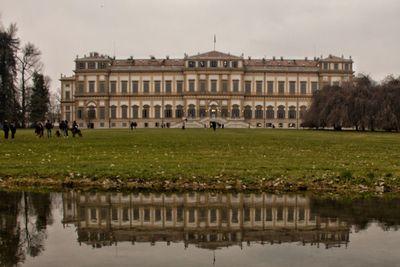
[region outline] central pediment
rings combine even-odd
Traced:
[[[188,57],[188,59],[225,59],[229,60],[236,59],[242,59],[241,57],[235,56],[228,53],[225,53],[217,51],[213,50],[215,51],[211,51],[204,53],[191,56]]]

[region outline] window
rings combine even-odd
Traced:
[[[278,84],[278,91],[279,95],[284,95],[285,91],[285,82],[283,81],[279,81]]]
[[[178,105],[176,108],[175,115],[176,118],[182,118],[183,116],[183,107],[182,105]]]
[[[328,70],[329,64],[327,63],[323,63],[323,68],[324,70]]]
[[[128,115],[128,107],[126,105],[122,105],[124,106],[121,106],[121,115],[122,119],[127,119]]]
[[[104,81],[100,81],[99,84],[99,93],[105,93],[106,87],[106,85]]]
[[[290,81],[289,84],[289,94],[291,95],[295,95],[296,93],[296,82],[294,81]]]
[[[95,69],[96,67],[96,66],[95,62],[88,62],[88,69]]]
[[[222,92],[227,93],[229,89],[228,88],[228,81],[227,80],[223,80],[222,83]]]
[[[200,67],[206,67],[207,66],[206,61],[200,61],[199,64]]]
[[[251,106],[247,105],[246,107],[245,105],[244,112],[244,118],[247,119],[252,119],[252,111]]]
[[[268,106],[266,112],[266,118],[269,119],[274,119],[274,107],[272,106]]]
[[[95,81],[89,81],[89,93],[94,93],[95,91]]]
[[[160,81],[156,81],[154,82],[155,88],[155,93],[159,94],[161,91],[161,82]]]
[[[167,94],[171,94],[172,90],[172,81],[168,80],[165,82],[165,93]]]
[[[154,108],[154,116],[156,119],[160,119],[161,115],[161,107],[160,105],[156,105]]]
[[[83,108],[78,108],[77,113],[77,118],[79,119],[83,119],[84,113]]]
[[[233,68],[237,68],[238,66],[238,62],[234,61],[233,60],[232,65]]]
[[[139,106],[135,105],[133,106],[132,107],[132,118],[134,119],[138,119],[138,114]]]
[[[79,69],[85,69],[85,63],[83,62],[79,62],[76,64],[76,68]]]
[[[272,81],[268,81],[267,84],[267,92],[269,95],[273,95],[274,87],[274,82]]]
[[[189,61],[188,63],[189,67],[193,68],[194,66],[195,68],[195,62],[193,61]]]
[[[238,91],[239,93],[239,80],[233,80],[233,92],[237,93]]]
[[[121,93],[123,94],[127,94],[128,90],[128,83],[125,79],[124,81],[121,81]]]
[[[105,107],[100,107],[99,110],[99,119],[104,120],[105,118]]]
[[[200,80],[200,91],[201,93],[205,93],[206,91],[206,80]]]
[[[229,116],[228,112],[228,108],[227,106],[223,106],[221,109],[221,117],[223,118],[227,118]]]
[[[218,62],[216,61],[211,61],[210,63],[211,67],[215,68],[218,67]]]
[[[166,105],[165,108],[164,112],[165,118],[172,118],[172,106],[170,105]]]
[[[211,92],[216,93],[217,91],[217,80],[211,80]]]
[[[110,84],[110,93],[115,94],[116,92],[116,81],[111,81]]]
[[[307,83],[306,81],[302,81],[301,80],[300,85],[301,94],[304,95],[307,93]]]
[[[343,65],[345,66],[344,67],[347,72],[349,69],[349,64],[347,63]]]
[[[278,105],[277,118],[280,119],[285,119],[285,107],[281,105],[279,107]]]
[[[225,68],[229,67],[229,61],[223,61],[223,65]]]
[[[199,110],[199,114],[200,118],[202,118],[206,117],[206,108],[204,106],[200,106]]]
[[[263,82],[261,81],[256,81],[256,93],[260,95],[261,93],[262,95],[262,93],[263,87],[262,89]]]
[[[240,116],[240,114],[239,105],[233,105],[232,108],[232,113],[231,111],[232,115],[232,118],[239,118]]]
[[[91,120],[97,119],[96,118],[96,110],[94,106],[90,106],[92,107],[89,107],[87,113],[88,111],[88,119]]]
[[[245,81],[245,94],[251,94],[251,81]]]
[[[191,93],[195,92],[195,80],[189,80],[189,92],[193,92]]]
[[[196,116],[196,112],[195,105],[192,104],[188,106],[188,117],[191,118],[195,118]]]
[[[101,69],[105,69],[107,67],[107,63],[105,62],[98,62],[98,68]]]
[[[84,92],[84,83],[82,82],[78,82],[78,94],[83,94]]]
[[[144,94],[148,94],[149,92],[149,81],[143,81],[143,92]]]
[[[290,106],[289,109],[289,115],[288,113],[289,119],[295,119],[297,114],[296,113],[296,107],[294,106]]]
[[[261,105],[257,105],[256,107],[255,116],[256,119],[262,119],[263,117],[263,112],[262,107]]]
[[[139,85],[138,87],[138,81],[132,81],[132,93],[134,94],[138,94],[138,89]]]
[[[149,118],[149,109],[150,109],[149,105],[144,105],[142,111],[142,118],[146,119]]]
[[[312,89],[311,87],[312,90],[313,95],[318,89],[318,82],[312,82],[311,85]]]
[[[338,63],[334,63],[334,70],[339,70],[339,64]]]
[[[66,91],[65,94],[65,98],[66,100],[70,100],[70,91]]]
[[[111,114],[110,115],[111,119],[116,119],[116,106],[112,105],[114,106],[111,106],[111,111],[110,109]]]
[[[177,81],[176,84],[176,91],[178,94],[182,94],[183,90],[183,81]]]
[[[300,108],[300,112],[299,116],[300,114],[300,119],[304,119],[305,114],[306,112],[306,108],[307,110],[306,106],[301,106]]]

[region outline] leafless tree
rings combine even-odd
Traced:
[[[23,127],[26,127],[28,118],[27,114],[27,110],[29,105],[28,101],[30,97],[30,92],[28,85],[29,82],[32,78],[34,72],[42,70],[42,64],[40,61],[40,57],[41,53],[39,49],[35,45],[31,43],[27,43],[21,50],[21,51],[17,57],[18,63],[18,67],[17,67],[20,77],[20,93],[22,124]]]

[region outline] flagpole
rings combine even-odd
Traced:
[[[215,52],[216,40],[216,35],[214,33],[214,50]]]

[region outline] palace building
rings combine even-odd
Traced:
[[[331,56],[309,59],[264,58],[260,59],[246,58],[216,51],[211,51],[206,53],[191,56],[185,55],[183,59],[157,59],[153,57],[149,59],[116,59],[93,52],[89,56],[77,57],[73,77],[61,75],[61,105],[62,119],[77,122],[80,127],[111,128],[129,127],[131,122],[136,122],[139,127],[181,127],[184,123],[187,128],[203,128],[213,121],[226,128],[263,127],[298,128],[309,105],[314,92],[326,85],[340,85],[353,79],[353,62],[351,58]]]

